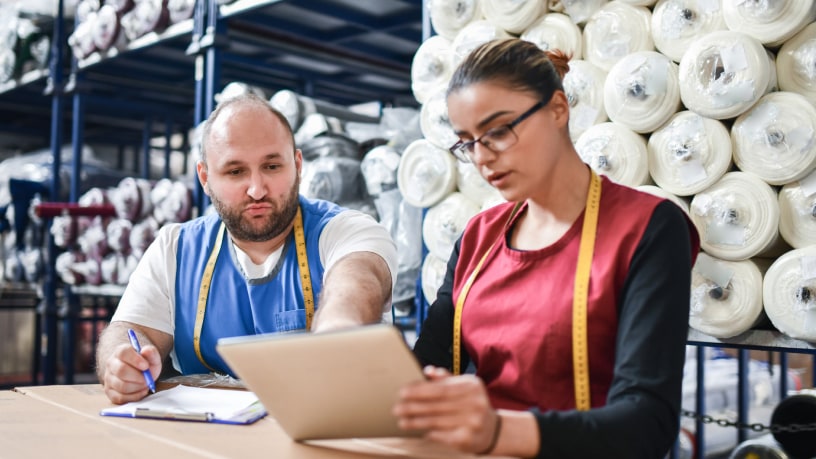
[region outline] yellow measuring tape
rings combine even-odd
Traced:
[[[595,172],[591,170],[591,179],[587,199],[578,258],[573,303],[573,360],[575,387],[576,409],[587,410],[591,407],[590,401],[587,334],[587,309],[589,280],[594,249],[601,194],[601,179]],[[494,242],[482,257],[465,283],[456,301],[454,314],[453,347],[453,374],[461,374],[461,318],[465,299],[484,262],[496,243]],[[508,225],[519,208],[517,204],[508,220]]]
[[[216,237],[215,244],[205,266],[199,293],[194,330],[193,343],[195,352],[200,362],[211,371],[217,371],[207,364],[201,352],[200,340],[212,278],[217,258],[221,248],[226,227],[221,223]],[[294,224],[294,231],[297,254],[298,266],[301,278],[306,317],[306,329],[309,331],[314,313],[314,300],[305,242],[303,222],[300,207],[298,208]]]

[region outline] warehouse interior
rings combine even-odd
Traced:
[[[141,256],[164,224],[185,222],[206,213],[209,203],[195,176],[202,124],[220,101],[251,91],[285,114],[305,159],[300,194],[365,212],[384,224],[396,242],[400,262],[391,312],[386,315],[412,344],[445,276],[448,257],[471,216],[505,201],[471,164],[460,163],[446,150],[458,140],[447,116],[445,89],[455,66],[478,45],[495,38],[520,37],[545,49],[560,49],[572,56],[563,87],[570,101],[570,136],[583,162],[615,182],[667,199],[681,207],[700,233],[702,246],[692,277],[688,338],[680,436],[668,458],[816,457],[815,442],[804,440],[816,427],[816,81],[816,2],[715,0],[3,0],[0,9],[0,388],[97,383],[94,355],[100,331],[107,325]],[[803,396],[808,427],[791,441],[813,456],[797,456],[784,448],[768,425],[784,399]]]

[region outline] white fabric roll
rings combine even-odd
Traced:
[[[452,41],[459,32],[470,23],[483,17],[481,7],[481,0],[428,0],[427,5],[428,10],[432,27],[438,34]]]
[[[812,23],[782,45],[777,55],[776,66],[780,90],[800,93],[808,99],[812,104],[816,105],[816,23]]]
[[[650,51],[654,49],[654,44],[651,34],[651,11],[644,7],[634,6],[615,1],[604,5],[591,16],[584,27],[583,34],[583,57],[608,72],[615,63],[628,54],[639,51]]]
[[[450,256],[456,241],[462,233],[469,219],[480,211],[479,206],[459,192],[452,192],[441,201],[428,209],[424,218],[422,231],[423,239],[430,253],[443,260],[447,260]]]
[[[599,67],[586,60],[573,60],[569,62],[570,69],[563,79],[563,86],[570,105],[569,129],[571,138],[575,140],[592,125],[602,123],[608,119],[604,105],[604,84],[607,73]]]
[[[760,97],[768,92],[774,87],[776,80],[776,69],[766,50],[758,40],[746,34],[732,31],[715,31],[702,36],[692,42],[680,62],[679,71],[681,98],[684,105],[689,109],[709,118],[720,119],[733,118],[749,109]]]
[[[549,10],[555,12],[561,12],[569,16],[574,23],[579,24],[583,24],[598,10],[610,0],[549,0]]]
[[[618,1],[629,4],[635,6],[642,6],[649,7],[653,6],[656,2],[656,0],[616,0]]]
[[[487,201],[494,201],[498,198],[502,199],[499,191],[488,183],[480,174],[473,164],[457,161],[457,182],[459,191],[478,205],[481,206]]]
[[[806,176],[816,168],[816,107],[810,104],[804,96],[790,92],[774,92],[764,96],[748,111],[737,118],[732,127],[731,133],[734,161],[741,170],[754,173],[770,184],[781,185],[795,181]]]
[[[414,207],[425,208],[434,205],[456,189],[456,160],[451,153],[435,146],[426,139],[418,139],[408,145],[402,154],[397,172],[397,185],[405,201]]]
[[[812,342],[816,342],[816,246],[808,246],[787,252],[776,260],[769,268],[765,276],[763,287],[763,296],[766,314],[777,329],[783,333],[794,338]]]
[[[719,0],[659,0],[654,8],[652,16],[651,29],[655,46],[659,51],[673,60],[679,62],[691,43],[699,37],[713,31],[725,30],[726,26]]]
[[[808,24],[816,20],[816,3],[812,0],[787,1],[779,0],[749,1],[741,0],[723,0],[722,4],[724,20],[729,29],[751,35],[768,47],[775,47],[781,44],[794,35]]]
[[[571,57],[570,66],[574,60],[581,59],[582,55],[582,38],[581,31],[568,15],[557,13],[551,13],[544,15],[533,23],[521,34],[520,38],[535,44],[542,50],[557,49],[561,50]]]
[[[781,239],[778,234],[779,210],[777,194],[770,186],[755,175],[745,172],[736,171],[727,173],[716,183],[707,189],[695,195],[690,206],[690,216],[696,227],[701,230],[701,247],[708,253],[717,258],[732,261],[744,260],[757,256],[767,256],[774,250]]]
[[[430,305],[436,300],[437,292],[444,281],[447,265],[447,261],[439,258],[430,253],[423,260],[421,271],[422,280],[421,280],[423,296]]]
[[[657,185],[676,195],[689,196],[697,193],[716,183],[732,166],[731,141],[729,131],[721,121],[703,117],[691,111],[682,111],[674,115],[667,124],[650,135],[647,145],[650,175]]]
[[[496,26],[508,32],[515,34],[519,34],[525,30],[548,9],[546,3],[542,0],[527,1],[509,0],[481,0],[483,14],[486,19]]]
[[[816,170],[806,177],[798,181],[785,185],[779,193],[780,219],[779,228],[781,236],[794,248],[801,248],[811,245],[816,245]]]
[[[654,51],[640,51],[629,54],[615,63],[610,70],[604,84],[604,106],[610,119],[639,133],[649,133],[663,125],[680,107],[680,99],[678,73],[678,66],[666,56]]]
[[[486,20],[480,19],[467,24],[455,37],[452,41],[451,47],[453,68],[456,68],[474,49],[483,44],[494,39],[512,37],[509,33]]]
[[[684,199],[660,187],[653,185],[643,185],[635,187],[637,190],[670,200],[679,207],[687,214],[689,214],[689,203]]]
[[[598,173],[606,175],[615,182],[632,187],[648,184],[649,176],[646,141],[642,136],[623,126],[612,122],[606,122],[592,126],[583,133],[575,143],[575,147],[582,160]]]
[[[425,40],[419,47],[413,58],[411,69],[412,94],[420,104],[424,104],[431,95],[442,87],[446,87],[452,73],[451,41],[439,35],[434,35]]]
[[[429,97],[425,104],[422,105],[420,112],[420,128],[422,133],[425,138],[439,148],[447,150],[459,140],[452,127],[448,117],[448,113],[445,88],[440,88]]]
[[[733,261],[721,260],[701,252],[698,256],[692,271],[692,277],[689,324],[693,328],[716,338],[729,338],[740,334],[757,325],[765,319],[762,298],[762,289],[763,273],[770,263],[759,259],[753,260]]]

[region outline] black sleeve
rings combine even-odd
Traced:
[[[686,217],[678,207],[666,201],[658,205],[636,250],[627,275],[619,305],[619,326],[616,342],[614,375],[605,406],[587,411],[535,412],[541,437],[541,449],[537,457],[566,459],[596,457],[630,459],[645,458],[654,459],[664,457],[677,437],[689,309],[693,243]]]
[[[454,311],[454,305],[452,294],[454,274],[460,251],[461,235],[455,244],[448,262],[445,276],[442,284],[438,290],[436,299],[433,304],[429,307],[426,318],[422,325],[420,333],[414,346],[414,353],[422,365],[432,365],[452,370],[453,362],[452,354]],[[469,358],[462,348],[461,359],[462,368],[468,368]]]

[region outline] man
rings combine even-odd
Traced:
[[[386,229],[364,213],[343,209],[327,201],[309,200],[298,195],[303,155],[295,147],[292,131],[284,116],[259,97],[247,94],[221,103],[205,123],[197,175],[216,212],[185,223],[164,226],[134,272],[108,328],[101,334],[97,355],[98,376],[109,399],[116,404],[142,399],[148,392],[143,371],[159,376],[166,356],[171,356],[174,368],[184,374],[230,371],[215,350],[217,338],[305,329],[320,331],[378,322],[389,303],[397,266],[396,248]],[[136,352],[128,340],[128,329],[134,329],[141,344],[141,353]]]

